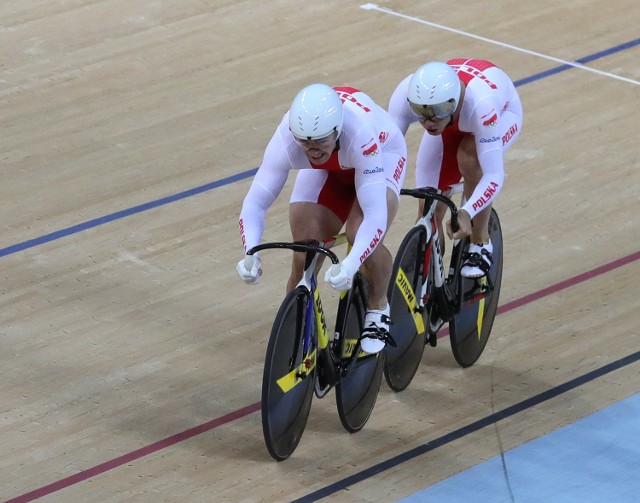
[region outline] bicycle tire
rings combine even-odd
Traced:
[[[266,353],[262,385],[261,413],[264,439],[268,452],[274,459],[281,461],[288,458],[296,448],[303,434],[309,414],[313,397],[316,366],[316,334],[312,332],[310,346],[305,349],[302,341],[310,293],[305,287],[299,286],[285,297],[277,313],[272,329]],[[300,325],[301,330],[297,332],[296,324],[299,302],[305,307],[301,309],[303,319]],[[298,342],[297,352],[294,356],[296,338]],[[315,323],[310,326],[315,331]],[[293,355],[293,368],[290,362]]]
[[[396,392],[404,390],[410,383],[415,375],[420,364],[424,353],[426,332],[423,316],[418,307],[418,300],[423,282],[422,271],[424,260],[424,251],[426,230],[420,225],[409,230],[400,245],[394,261],[391,278],[387,294],[389,299],[391,324],[390,331],[391,336],[396,343],[396,347],[387,346],[386,351],[384,373],[386,381],[390,388]]]
[[[384,351],[377,354],[367,354],[361,351],[349,364],[348,368],[343,372],[336,386],[336,403],[341,423],[346,430],[353,433],[360,430],[367,422],[374,407],[381,384],[384,364]],[[360,337],[364,324],[366,309],[360,273],[355,273],[359,276],[354,282],[354,286],[340,302],[347,302],[342,320],[337,320],[340,330],[335,330],[340,334],[337,343],[337,353],[342,362],[350,359]]]
[[[498,305],[501,284],[503,264],[503,244],[501,227],[497,212],[492,208],[489,221],[489,232],[493,247],[493,265],[488,274],[494,288],[481,298],[473,293],[476,280],[461,277],[459,293],[460,311],[451,321],[450,326],[450,341],[454,357],[461,367],[468,367],[474,364],[479,358],[484,350],[491,332]],[[488,280],[484,277],[480,283],[486,286]],[[459,272],[461,259],[458,259],[457,269]]]

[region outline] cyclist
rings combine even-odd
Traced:
[[[357,89],[346,87],[332,87],[317,83],[303,88],[296,96],[268,144],[262,161],[243,203],[239,219],[240,232],[245,251],[259,243],[263,234],[266,212],[283,188],[290,170],[298,170],[289,205],[289,219],[293,240],[324,239],[339,232],[346,223],[346,236],[352,247],[345,259],[326,270],[325,279],[335,289],[341,291],[349,289],[355,272],[360,268],[367,283],[369,304],[361,344],[363,350],[372,354],[382,350],[389,336],[389,307],[386,294],[392,268],[392,255],[382,242],[396,214],[399,203],[399,192],[404,179],[407,151],[404,136],[388,113],[368,96]],[[242,259],[236,264],[239,275],[248,284],[256,283],[261,272],[261,259],[253,255],[254,261]],[[295,253],[287,286],[288,292],[294,288],[301,277],[304,263],[304,254]]]
[[[415,178],[417,187],[435,187],[442,190],[463,179],[466,202],[459,211],[460,230],[453,234],[448,223],[447,231],[450,238],[460,238],[471,235],[469,253],[465,256],[461,272],[463,276],[475,278],[484,276],[490,269],[493,260],[488,228],[491,205],[502,188],[504,180],[503,154],[519,137],[522,124],[522,105],[514,84],[506,74],[491,62],[477,59],[453,59],[446,62],[431,62],[421,66],[398,85],[390,100],[389,109],[404,135],[412,122],[419,122],[425,130],[417,153]],[[441,233],[445,206],[440,202],[436,213]]]

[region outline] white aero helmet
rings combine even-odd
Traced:
[[[461,94],[461,85],[459,77],[453,68],[446,63],[438,62],[430,62],[419,67],[410,79],[408,93],[408,101],[414,113],[427,119],[441,119],[453,115],[458,105]]]
[[[340,134],[343,122],[342,103],[340,97],[334,89],[324,84],[316,83],[303,88],[294,98],[289,111],[289,127],[294,137],[300,140],[315,140],[324,138],[336,131],[336,138]]]

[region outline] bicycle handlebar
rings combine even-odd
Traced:
[[[458,210],[454,202],[449,198],[437,192],[437,189],[430,187],[422,187],[424,188],[406,189],[401,189],[400,194],[414,196],[412,197],[428,200],[437,200],[447,205],[451,213],[451,221],[452,231],[456,233],[459,229],[458,218]]]
[[[253,247],[246,252],[247,255],[252,255],[259,251],[266,249],[278,248],[285,249],[290,249],[294,251],[309,253],[309,252],[320,253],[328,257],[333,264],[338,264],[340,261],[337,255],[329,249],[323,247],[319,241],[313,240],[306,241],[286,242],[270,242],[261,244]]]

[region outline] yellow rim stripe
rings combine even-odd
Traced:
[[[481,338],[484,313],[485,301],[485,296],[478,302],[478,308],[477,327],[478,339]],[[487,279],[485,274],[481,281],[482,290],[484,290],[487,284]]]
[[[342,358],[350,358],[356,346],[358,339],[344,339],[342,347]],[[360,358],[369,354],[361,350],[358,355],[359,359]]]
[[[399,268],[396,278],[396,284],[399,290],[402,294],[409,309],[412,314],[418,334],[421,334],[425,332],[425,328],[423,319],[421,313],[419,313],[415,307],[417,306],[417,297],[407,277],[402,268]]]
[[[303,380],[299,375],[307,375],[315,368],[316,362],[316,350],[314,350],[298,367],[277,380],[278,385],[284,393],[287,393]]]

